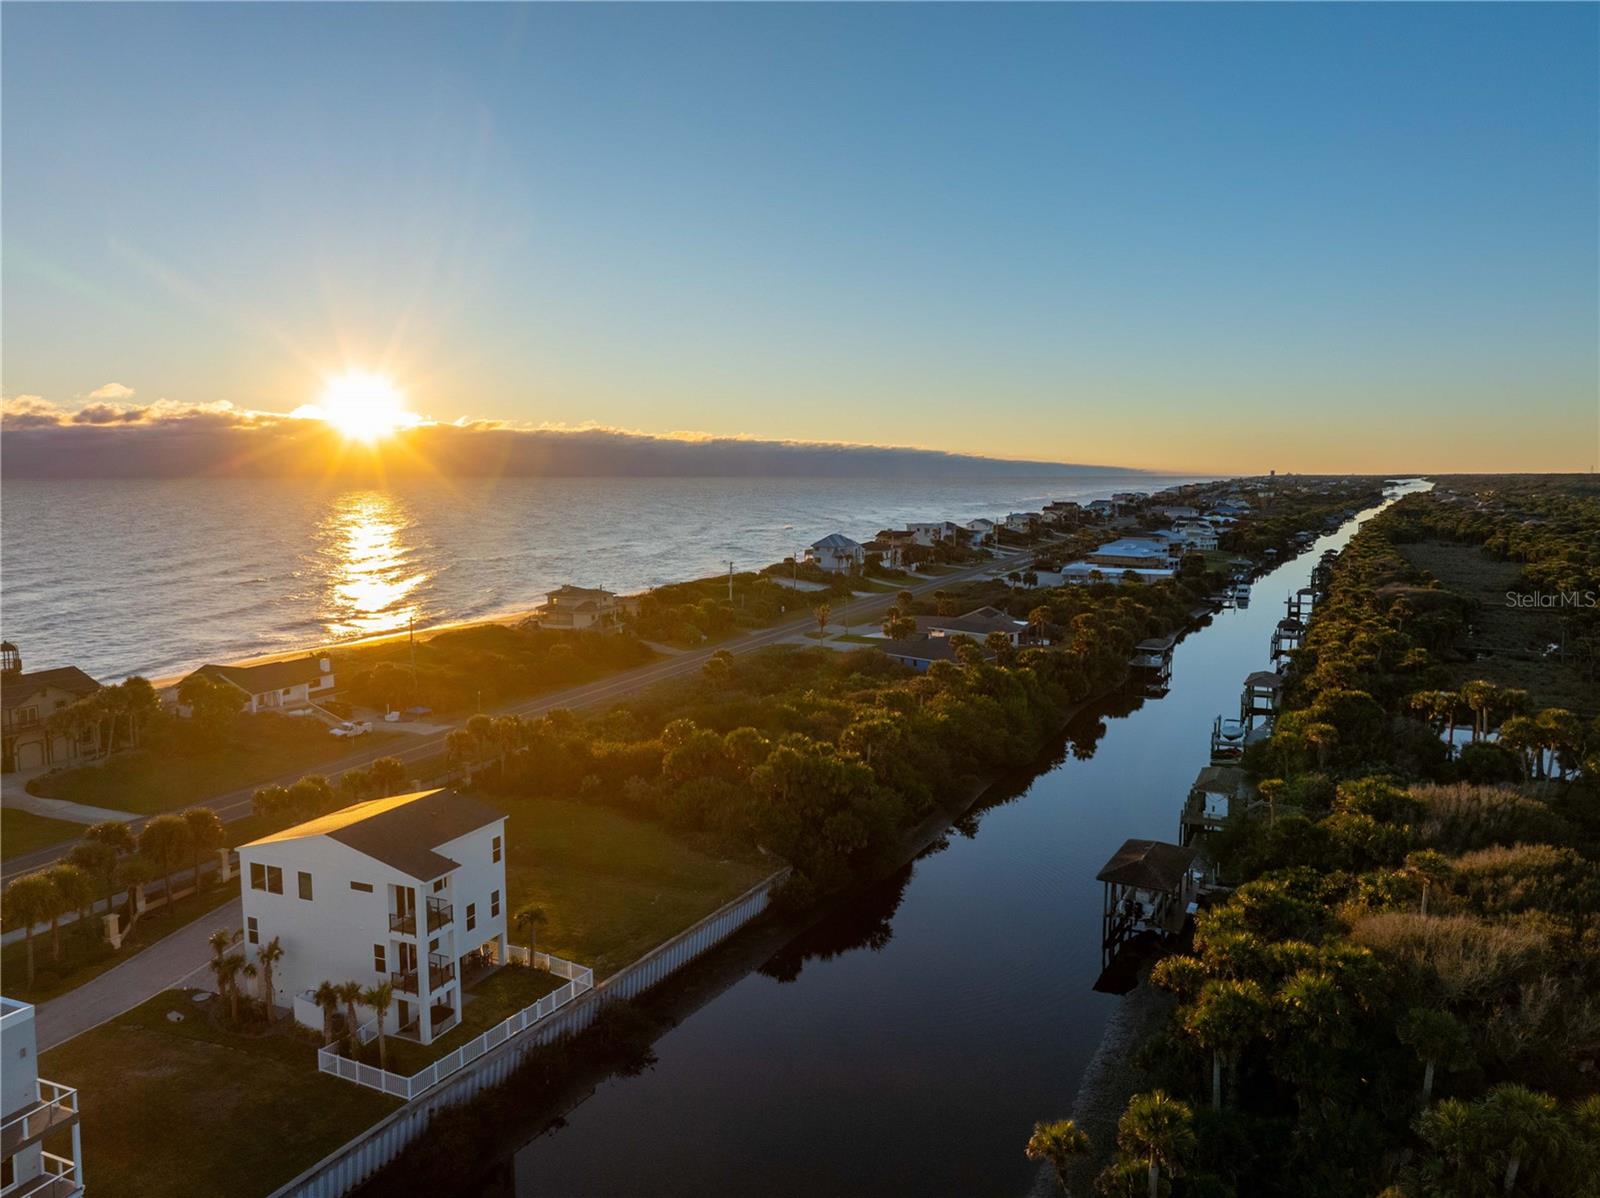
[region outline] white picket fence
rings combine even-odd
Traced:
[[[275,1191],[269,1198],[342,1198],[399,1155],[412,1141],[424,1135],[433,1116],[440,1110],[465,1103],[484,1090],[508,1080],[535,1048],[583,1031],[607,1003],[635,997],[754,919],[767,907],[774,891],[787,879],[790,871],[784,868],[690,928],[603,981],[550,1015],[466,1063]]]
[[[343,1057],[333,1046],[325,1046],[318,1051],[318,1070],[410,1102],[490,1051],[557,1012],[579,996],[595,989],[591,970],[564,959],[513,947],[510,954],[512,959],[570,980],[565,984],[412,1075],[405,1076]],[[357,1040],[364,1046],[377,1038],[378,1023],[374,1018],[357,1028]]]

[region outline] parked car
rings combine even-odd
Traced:
[[[371,731],[371,723],[367,721],[345,721],[331,728],[330,735],[343,738],[351,738],[365,735]]]

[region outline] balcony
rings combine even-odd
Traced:
[[[453,922],[453,906],[436,897],[429,897],[426,901],[426,909],[427,929],[430,934]]]
[[[451,959],[440,954],[431,954],[428,961],[428,988],[430,993],[439,990],[455,978],[455,964]],[[414,970],[391,972],[390,978],[392,986],[399,993],[421,995],[418,987],[420,979],[418,970]]]
[[[415,911],[402,913],[398,912],[391,912],[389,916],[389,928],[392,933],[415,936],[417,931],[417,924]]]
[[[6,1191],[5,1198],[76,1198],[84,1192],[78,1165],[75,1161],[44,1151],[41,1155],[41,1164],[44,1171],[39,1175],[21,1183],[14,1189]]]
[[[11,1157],[23,1147],[37,1142],[56,1129],[69,1126],[77,1120],[79,1112],[77,1090],[43,1079],[36,1079],[36,1101],[19,1110],[0,1125],[0,1156]]]

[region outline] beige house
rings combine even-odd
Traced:
[[[588,588],[567,584],[547,594],[545,603],[535,610],[541,627],[562,630],[579,630],[609,627],[617,622],[623,610],[623,603],[616,594],[600,588]]]
[[[240,692],[242,709],[253,714],[263,711],[302,708],[334,694],[335,677],[330,660],[326,657],[311,655],[247,666],[207,664],[194,672],[230,685]]]
[[[0,643],[0,698],[3,702],[3,767],[5,771],[34,769],[71,764],[98,752],[98,729],[90,722],[76,737],[49,730],[49,717],[99,690],[102,685],[74,665],[24,673],[19,652],[14,643]]]

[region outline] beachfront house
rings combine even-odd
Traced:
[[[805,552],[805,561],[826,571],[845,573],[856,571],[865,563],[865,547],[840,533],[833,533],[812,544]]]
[[[589,588],[566,584],[546,594],[546,602],[534,610],[539,624],[543,628],[566,630],[580,630],[609,627],[615,624],[621,612],[621,602],[615,594],[602,588]]]
[[[10,1198],[76,1198],[84,1191],[79,1113],[79,1096],[76,1089],[38,1077],[38,1057],[33,1005],[0,996],[0,1137],[0,1193]],[[45,1150],[47,1139],[55,1147],[70,1150],[70,1156]]]
[[[927,547],[943,542],[954,542],[960,539],[965,531],[962,527],[951,521],[909,522],[905,528],[911,534],[915,543]]]
[[[1098,518],[1106,519],[1115,514],[1115,505],[1109,499],[1099,499],[1091,501],[1086,507],[1088,512]]]
[[[2,739],[3,771],[26,770],[72,764],[99,751],[99,729],[96,721],[87,721],[77,730],[50,729],[49,717],[99,690],[102,685],[74,665],[24,673],[19,648],[9,641],[0,643],[0,706],[3,710]]]
[[[995,521],[985,518],[977,518],[967,522],[964,526],[965,531],[969,534],[971,544],[976,547],[981,547],[989,545],[995,541],[997,526]]]
[[[462,1015],[462,973],[480,963],[506,962],[505,815],[475,798],[444,788],[362,802],[245,844],[239,852],[247,954],[276,939],[284,953],[273,970],[274,1004],[293,1008],[298,1021],[320,1029],[322,1016],[310,994],[323,982],[393,983],[395,1000],[384,1029],[426,1043],[457,1025]]]
[[[304,708],[333,695],[335,688],[335,676],[330,658],[314,654],[253,665],[205,665],[193,672],[233,686],[239,693],[242,710],[252,714],[264,711]]]

